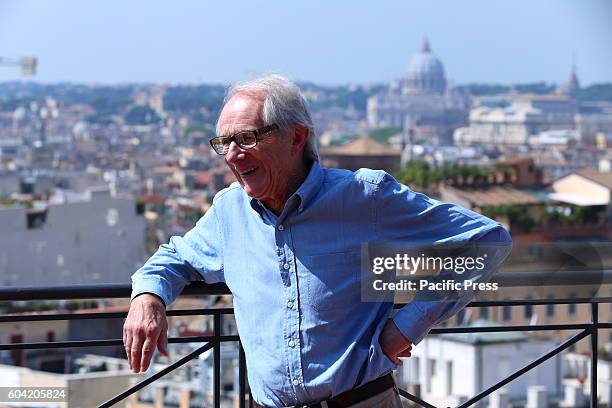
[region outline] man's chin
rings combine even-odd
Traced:
[[[257,190],[259,189],[253,188],[247,183],[242,182],[241,185],[246,194],[250,197],[255,199],[259,199],[262,195],[260,191]]]

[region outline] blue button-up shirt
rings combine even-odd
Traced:
[[[259,202],[247,196],[237,182],[218,193],[208,211],[184,237],[174,237],[160,248],[133,277],[133,297],[144,292],[156,293],[169,305],[190,281],[225,282],[233,294],[236,322],[246,355],[250,388],[256,401],[266,406],[287,406],[326,399],[370,381],[393,370],[395,366],[382,352],[378,338],[388,318],[392,318],[405,337],[416,344],[424,337],[433,325],[451,316],[471,300],[465,296],[453,302],[429,301],[413,301],[394,314],[390,302],[360,302],[360,249],[364,242],[407,242],[455,243],[482,240],[505,243],[488,263],[480,278],[486,279],[507,255],[511,241],[507,232],[496,222],[459,206],[436,201],[401,184],[386,172],[363,169],[355,172],[323,168],[315,162],[303,184],[288,200],[280,216],[275,215]]]

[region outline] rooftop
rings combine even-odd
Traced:
[[[451,333],[441,334],[440,337],[449,340],[472,344],[489,344],[526,341],[529,338],[521,332],[468,332],[464,333]],[[499,325],[496,323],[485,319],[481,319],[471,323],[466,326],[468,328],[489,327]]]
[[[449,186],[445,186],[444,189],[449,190],[464,200],[468,201],[474,205],[481,207],[490,207],[500,205],[523,205],[540,204],[545,202],[544,198],[538,196],[529,190],[521,189],[511,186],[499,185],[493,186],[477,186],[473,187],[469,186],[463,187]]]
[[[612,189],[612,172],[601,172],[588,170],[586,171],[582,171],[578,173],[579,175],[597,183],[609,189]]]
[[[362,155],[379,156],[383,155],[394,156],[402,155],[400,151],[393,148],[386,144],[378,142],[368,137],[360,137],[352,141],[343,145],[326,147],[319,150],[322,155]]]

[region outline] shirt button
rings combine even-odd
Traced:
[[[296,345],[294,340],[290,340],[288,343],[289,347],[293,348]]]
[[[301,382],[297,379],[294,379],[292,382],[292,383],[294,386],[298,386],[300,383]]]
[[[290,308],[294,307],[293,306],[293,302],[292,301],[288,301],[287,303],[287,307]]]
[[[283,231],[284,230],[284,226],[281,224],[278,226],[278,230]]]
[[[286,264],[283,264],[283,267],[286,271],[287,270],[291,267],[290,266],[288,263],[284,263]]]

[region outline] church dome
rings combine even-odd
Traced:
[[[410,62],[406,82],[407,91],[411,93],[415,92],[442,93],[446,90],[446,80],[443,66],[441,62],[436,56],[431,53],[431,49],[428,40],[425,38],[421,51],[413,57]]]

